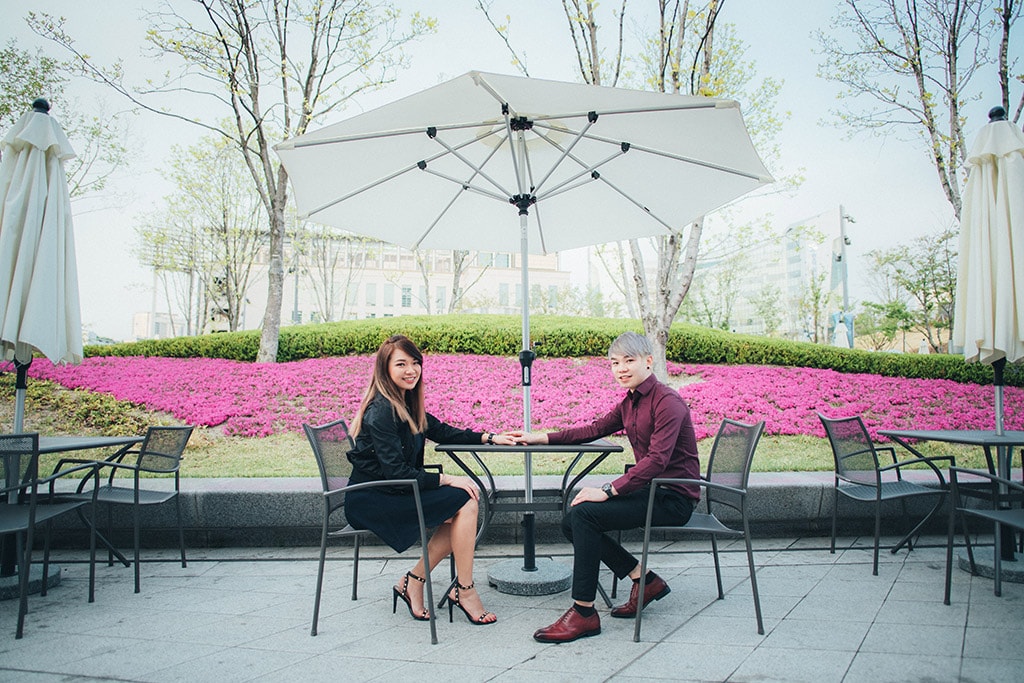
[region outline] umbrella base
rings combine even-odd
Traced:
[[[0,600],[16,599],[20,597],[20,589],[19,578],[16,574],[12,576],[0,577]],[[28,590],[29,594],[40,593],[43,583],[42,564],[33,564],[30,569]],[[46,579],[46,586],[48,590],[59,585],[61,578],[61,569],[59,565],[51,563],[48,569],[48,575]]]
[[[993,549],[988,547],[974,548],[975,567],[978,575],[994,580],[994,564]],[[1024,556],[1018,553],[1015,561],[1003,560],[1001,564],[1002,581],[1012,583],[1024,583]],[[962,571],[971,572],[971,567],[967,554],[964,550],[958,554],[958,566]]]
[[[488,583],[499,592],[508,594],[528,596],[553,594],[568,590],[571,585],[571,567],[549,559],[541,558],[536,560],[536,571],[525,571],[523,559],[519,558],[499,563],[491,567],[488,572]]]

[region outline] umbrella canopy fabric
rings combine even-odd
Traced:
[[[77,273],[69,193],[63,161],[74,156],[74,151],[59,124],[45,111],[30,111],[21,117],[0,143],[0,300],[0,345],[5,359],[28,364],[35,349],[55,363],[78,363],[83,359]]]
[[[527,242],[530,253],[544,253],[679,230],[700,216],[772,180],[755,150],[735,101],[593,86],[470,71],[462,76],[349,119],[281,143],[276,149],[291,179],[298,209],[303,217],[410,247],[515,252],[521,249],[521,234],[513,220],[519,199],[530,214]]]
[[[958,272],[954,317],[953,344],[963,347],[966,361],[990,364],[1003,359],[1011,363],[1024,362],[1024,133],[1008,121],[993,121],[983,128],[971,149],[968,160],[969,174],[965,189],[961,220]]]

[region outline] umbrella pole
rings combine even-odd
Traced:
[[[1004,369],[1006,362],[1005,356],[993,362],[995,393],[995,428],[996,434],[1000,436],[1004,435]]]
[[[535,354],[530,347],[529,295],[528,248],[528,212],[525,204],[520,206],[522,296],[522,349],[519,356],[522,371],[524,431],[531,431],[531,400],[530,396],[531,376],[531,367]],[[537,571],[535,555],[535,520],[533,512],[527,511],[524,515],[523,523],[524,533],[524,562],[523,571]],[[527,508],[533,504],[532,453],[528,451],[524,453],[525,484],[524,497]]]
[[[29,362],[23,363],[15,359],[14,363],[17,372],[16,379],[16,396],[14,420],[14,433],[23,433],[23,428],[24,414],[26,397],[27,381],[27,370],[32,362],[30,357]]]

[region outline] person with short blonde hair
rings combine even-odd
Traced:
[[[602,561],[619,579],[628,575],[634,581],[629,600],[611,610],[611,617],[630,618],[636,616],[640,580],[645,580],[644,606],[669,594],[671,588],[654,571],[641,578],[639,561],[605,532],[642,527],[645,522],[651,480],[657,477],[700,479],[696,438],[688,406],[677,391],[658,381],[652,372],[653,352],[648,338],[630,331],[613,340],[608,353],[614,378],[628,392],[614,409],[587,426],[550,433],[513,433],[522,444],[561,444],[585,442],[624,430],[633,448],[636,463],[628,472],[599,488],[584,487],[574,496],[561,528],[574,547],[572,594],[574,605],[554,623],[535,632],[534,639],[543,642],[567,642],[601,633],[600,618],[594,606],[599,571]],[[682,525],[688,521],[701,493],[698,486],[660,487],[655,493],[653,525]]]

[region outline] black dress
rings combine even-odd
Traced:
[[[414,435],[408,424],[398,419],[386,397],[377,396],[368,406],[363,416],[360,431],[349,457],[353,467],[350,484],[395,479],[414,479],[418,482],[426,527],[435,527],[449,519],[469,500],[469,494],[461,488],[440,485],[440,474],[423,470],[425,437],[439,443],[480,444],[482,433],[452,427],[427,414],[427,432]],[[382,487],[351,492],[345,496],[345,518],[354,528],[371,530],[398,553],[406,550],[419,540],[419,529],[414,496],[408,487]]]

